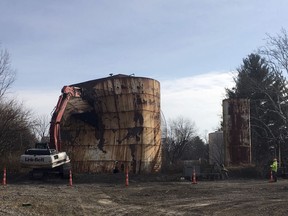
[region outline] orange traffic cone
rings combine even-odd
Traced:
[[[73,186],[72,179],[72,171],[70,169],[69,176],[69,186]]]
[[[6,167],[4,167],[3,175],[3,179],[2,184],[5,185],[6,185]]]
[[[196,177],[195,166],[193,169],[192,180],[192,184],[197,184]]]
[[[128,186],[129,184],[129,179],[128,170],[128,166],[126,169],[126,173],[125,186]]]

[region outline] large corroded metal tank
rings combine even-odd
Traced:
[[[160,94],[160,83],[154,79],[123,75],[117,75],[104,78],[71,85],[82,89],[82,96],[78,98],[72,97],[68,103],[61,121],[61,134],[63,150],[67,151],[71,158],[74,171],[79,172],[89,172],[94,173],[111,172],[117,165],[121,172],[128,167],[131,172],[138,173],[143,172],[147,173],[159,171],[161,164],[161,135]]]
[[[247,164],[251,163],[251,139],[250,116],[250,99],[227,99],[223,101],[223,130],[225,158],[225,163],[229,165]]]

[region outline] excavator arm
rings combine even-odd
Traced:
[[[81,89],[82,88],[70,86],[64,86],[61,91],[62,93],[59,97],[57,104],[52,115],[51,121],[50,124],[50,148],[56,149],[56,151],[61,151],[61,145],[60,126],[60,122],[62,118],[67,105],[71,97],[81,97],[82,92]]]

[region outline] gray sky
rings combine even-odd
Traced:
[[[232,87],[232,71],[242,64],[242,59],[265,43],[266,34],[275,35],[280,33],[281,28],[288,30],[288,0],[282,0],[177,0],[88,0],[84,1],[68,0],[0,0],[0,39],[1,47],[7,49],[11,55],[12,66],[17,70],[17,80],[13,88],[19,99],[24,101],[26,106],[34,110],[36,114],[49,114],[56,104],[62,86],[105,77],[110,73],[117,74],[135,74],[136,76],[149,77],[160,81],[161,87],[162,110],[167,120],[181,115],[195,122],[199,135],[205,131],[211,132],[218,126],[222,109],[221,105],[225,87]]]

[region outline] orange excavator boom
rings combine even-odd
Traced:
[[[50,148],[56,149],[57,151],[61,151],[61,142],[60,127],[60,123],[66,108],[67,104],[69,101],[71,97],[81,97],[82,92],[81,88],[72,86],[64,86],[61,91],[62,93],[59,97],[57,104],[53,112],[50,124],[50,145],[49,143]]]

